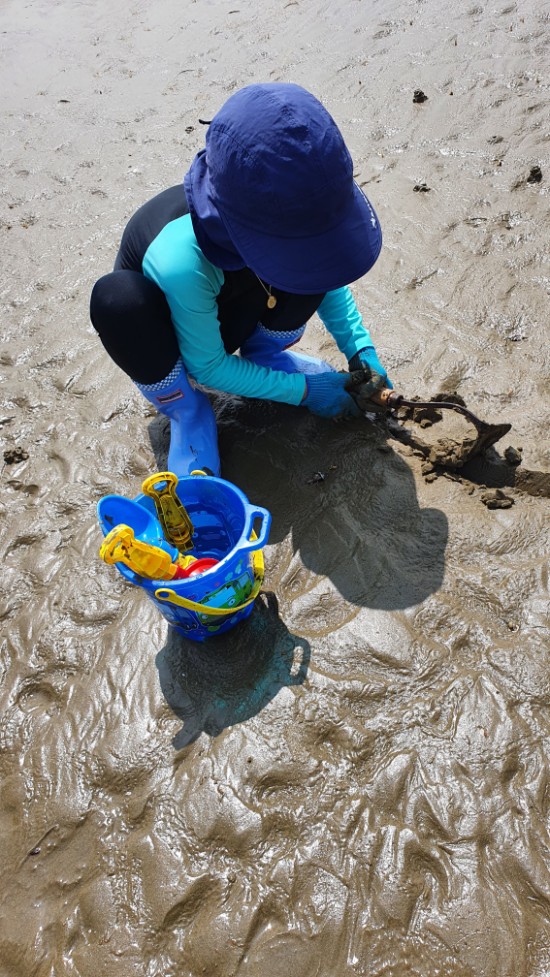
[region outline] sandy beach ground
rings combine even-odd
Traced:
[[[0,975],[4,977],[543,977],[550,975],[549,771],[550,697],[548,476],[521,476],[521,472],[550,472],[549,311],[550,279],[550,6],[546,3],[265,0],[78,2],[74,0],[0,0],[2,320],[0,429],[2,434],[0,800]],[[317,95],[337,119],[354,158],[356,175],[378,211],[384,234],[383,256],[354,291],[393,382],[408,397],[457,392],[484,419],[513,425],[487,461],[456,477],[431,477],[420,455],[383,424],[360,420],[339,426],[294,408],[217,397],[223,474],[274,515],[263,592],[247,625],[205,647],[174,635],[151,602],[98,559],[97,500],[110,491],[133,497],[162,460],[166,429],[127,379],[109,362],[88,321],[88,296],[96,278],[110,270],[125,221],[146,198],[181,179],[205,135],[198,118],[210,118],[230,93],[251,81],[299,82]],[[317,319],[310,322],[303,347],[346,367]],[[491,510],[481,497],[500,486],[513,505]],[[519,470],[501,460],[508,446],[522,450]]]

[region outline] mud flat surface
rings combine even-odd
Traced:
[[[0,9],[2,63],[2,322],[0,420],[4,453],[1,502],[0,977],[410,977],[546,977],[550,971],[548,497],[517,490],[523,469],[542,485],[550,470],[548,310],[550,9],[535,2],[458,5],[444,2],[200,3],[122,4],[3,0]],[[294,80],[313,90],[338,119],[354,157],[356,178],[372,199],[385,231],[383,256],[355,292],[391,378],[407,397],[457,391],[481,418],[513,425],[495,455],[453,477],[424,478],[422,457],[376,422],[335,425],[292,408],[217,398],[224,474],[273,515],[265,588],[246,627],[204,648],[175,636],[145,597],[99,561],[95,502],[111,491],[133,496],[159,461],[165,427],[104,355],[87,320],[92,282],[111,267],[121,230],[134,209],[153,193],[180,180],[205,135],[201,125],[236,87],[263,80]],[[316,319],[302,346],[346,366]],[[515,501],[509,509],[490,509],[479,497],[498,488]],[[506,447],[521,448],[521,465],[500,464]]]

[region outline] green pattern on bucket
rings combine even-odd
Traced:
[[[251,554],[252,558],[254,575],[254,583],[247,599],[243,600],[245,587],[240,582],[241,577],[235,579],[232,573],[226,577],[227,582],[232,584],[232,591],[241,590],[239,597],[242,602],[237,606],[233,607],[226,605],[219,607],[212,607],[203,602],[196,602],[188,598],[182,597],[170,588],[158,588],[155,592],[155,596],[158,600],[168,602],[206,616],[225,616],[238,613],[254,601],[260,590],[264,575],[264,564],[262,552],[258,550]],[[206,596],[205,600],[209,600],[224,587]],[[243,569],[243,564],[239,563],[236,570]],[[245,574],[246,579],[249,583],[249,576]]]

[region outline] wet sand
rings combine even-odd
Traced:
[[[357,3],[272,3],[110,4],[4,0],[0,6],[3,100],[1,432],[3,443],[0,607],[2,620],[0,743],[0,977],[281,977],[544,977],[550,972],[548,499],[501,467],[505,447],[520,448],[523,470],[550,472],[549,417],[549,7],[543,4]],[[492,456],[460,474],[425,479],[422,455],[379,421],[333,424],[294,408],[216,397],[224,475],[274,515],[264,590],[246,626],[203,647],[173,634],[152,604],[98,559],[97,499],[112,490],[132,497],[162,459],[166,428],[104,354],[88,321],[88,295],[95,279],[111,267],[123,225],[136,207],[157,191],[180,180],[205,135],[201,125],[238,86],[264,80],[296,80],[319,95],[340,124],[355,160],[356,176],[380,214],[384,252],[371,274],[353,288],[393,381],[407,397],[457,392],[485,420],[513,425]],[[301,345],[345,366],[317,319]],[[499,485],[515,502],[509,509],[490,509],[480,496]]]

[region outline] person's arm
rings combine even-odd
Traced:
[[[327,293],[317,311],[321,320],[336,342],[340,350],[346,357],[351,369],[358,369],[363,365],[367,365],[369,369],[383,377],[391,387],[385,370],[380,362],[369,332],[365,327],[361,316],[349,287],[345,286]]]
[[[259,366],[243,358],[226,352],[221,337],[216,298],[224,281],[223,272],[208,262],[198,247],[189,216],[185,216],[165,226],[144,257],[142,271],[162,288],[169,305],[183,361],[190,374],[197,382],[216,389],[246,397],[265,399],[297,405],[304,399],[306,389],[303,375],[286,373]]]

